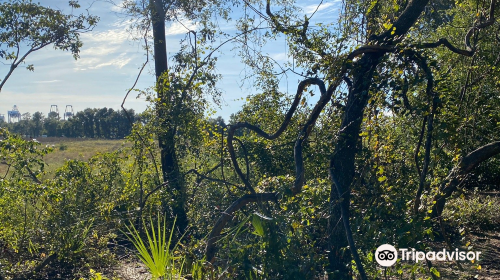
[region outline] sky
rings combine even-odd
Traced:
[[[61,116],[67,105],[72,105],[75,112],[90,108],[100,108],[105,107],[120,110],[120,106],[127,91],[133,84],[146,57],[145,52],[139,42],[133,40],[127,29],[128,25],[127,18],[116,6],[104,1],[96,1],[80,0],[81,9],[74,10],[74,14],[84,13],[86,8],[93,15],[99,16],[100,20],[93,31],[80,35],[83,42],[79,59],[75,61],[70,52],[56,50],[50,46],[30,54],[26,60],[26,64],[18,67],[6,83],[0,93],[0,114],[4,114],[7,120],[7,112],[16,104],[21,114],[27,112],[33,113],[37,111],[48,114],[52,105],[57,105]],[[221,116],[225,119],[240,109],[248,95],[256,93],[249,83],[243,84],[245,73],[245,67],[232,49],[235,45],[227,44],[215,55],[218,57],[217,72],[223,76],[217,86],[222,92],[222,103],[220,107],[212,104],[216,116]],[[187,30],[181,24],[175,23],[166,26],[167,48],[170,55],[179,49],[179,40],[185,37]],[[286,44],[283,39],[269,44],[263,51],[282,64],[289,59],[286,52]],[[332,22],[332,16],[337,14],[339,0],[323,2],[313,18],[317,21],[327,20]],[[154,63],[150,61],[135,88],[145,89],[154,85]],[[142,98],[136,98],[137,94],[133,93],[126,100],[125,106],[141,113],[149,104]],[[40,0],[41,5],[71,13],[67,0]],[[280,83],[280,89],[294,94],[299,77],[291,74]],[[312,14],[321,1],[297,1],[306,14]],[[8,73],[8,65],[0,64],[0,80]],[[24,67],[33,63],[35,71],[31,72]],[[234,27],[228,25],[228,33]],[[186,26],[195,27],[187,21]]]

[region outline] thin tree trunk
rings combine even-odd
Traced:
[[[169,212],[177,218],[176,226],[182,233],[188,225],[187,216],[184,208],[185,200],[184,182],[181,175],[176,153],[175,138],[176,129],[172,123],[168,120],[178,116],[169,116],[164,105],[157,106],[157,114],[162,123],[160,123],[160,130],[158,134],[159,143],[159,147],[161,151],[161,161],[163,177],[164,181],[168,183],[167,188],[168,192],[162,198],[162,206],[165,212]],[[171,101],[169,97],[169,91],[163,87],[163,80],[169,78],[166,74],[168,69],[168,62],[166,44],[164,11],[161,0],[150,0],[150,8],[153,28],[155,69],[157,84],[157,95],[159,99],[159,104],[167,104]],[[168,197],[174,202],[170,203]]]

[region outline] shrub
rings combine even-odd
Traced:
[[[60,143],[59,148],[60,151],[64,151],[67,150],[68,146],[68,145],[64,143]]]
[[[467,196],[463,195],[448,202],[443,212],[443,218],[452,226],[460,227],[469,231],[488,230],[494,230],[500,228],[500,202],[500,198],[487,196],[482,196],[474,192],[471,196]]]

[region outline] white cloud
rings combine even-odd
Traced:
[[[111,54],[115,52],[119,49],[119,45],[106,45],[102,44],[97,46],[82,50],[81,55],[84,56],[105,56]]]
[[[131,55],[127,56],[127,53],[121,53],[119,56],[106,62],[101,63],[94,66],[90,66],[89,69],[98,69],[107,66],[115,66],[120,69],[129,63],[132,59],[130,56]]]
[[[283,52],[282,53],[278,53],[272,54],[269,56],[276,61],[288,61],[288,57],[287,53]]]
[[[118,55],[114,53],[105,55],[97,55],[93,57],[88,58],[79,60],[76,62],[77,66],[73,69],[77,71],[82,71],[90,69],[99,69],[108,66],[113,66],[118,69],[120,69],[129,63],[133,58],[133,56],[125,52],[118,54]]]
[[[98,32],[92,31],[94,32],[85,33],[81,35],[82,39],[85,43],[103,43],[116,44],[120,44],[128,40],[130,34],[123,28],[115,28],[117,29],[112,29],[105,31]]]
[[[104,31],[87,33],[82,35],[82,39],[85,43],[86,47],[82,48],[80,55],[81,58],[75,62],[76,66],[72,70],[79,71],[83,71],[93,69],[98,69],[109,66],[112,66],[116,69],[120,69],[129,63],[132,59],[132,55],[127,55],[127,52],[131,50],[129,42],[129,35],[122,21],[112,25],[114,28]]]
[[[166,36],[173,35],[185,34],[190,30],[196,30],[197,26],[196,24],[195,24],[191,21],[185,21],[184,22],[182,18],[183,24],[176,22],[171,23],[170,26],[166,27],[165,34],[166,32]]]
[[[44,81],[33,81],[33,83],[53,83],[60,82],[60,80],[48,80]]]
[[[120,19],[110,24],[110,26],[117,27],[122,29],[126,29],[130,27],[130,25],[135,21],[132,19]]]
[[[334,4],[334,2],[338,2],[338,0],[337,0],[333,2],[322,3],[318,8],[318,4],[306,5],[308,6],[303,7],[304,12],[308,14],[311,14],[315,12],[316,11],[318,12],[326,9],[333,6]]]

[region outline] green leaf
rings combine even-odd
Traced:
[[[259,215],[258,215],[254,213],[252,216],[252,224],[255,229],[255,234],[260,236],[263,237],[264,235],[264,230],[263,223]]]
[[[435,267],[431,267],[430,269],[431,273],[433,273],[436,277],[440,277],[440,273]]]

